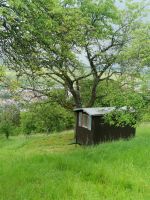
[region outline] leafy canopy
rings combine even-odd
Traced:
[[[126,81],[130,79],[129,85],[123,88],[133,96],[132,99],[129,94],[126,97],[127,102],[120,98],[123,103],[130,102],[135,105],[134,100],[136,95],[135,88],[136,83],[139,82],[142,70],[149,67],[150,43],[150,29],[149,22],[145,18],[146,11],[145,7],[146,1],[135,2],[131,0],[123,1],[123,7],[118,7],[116,1],[110,0],[97,1],[91,0],[67,0],[63,1],[55,0],[21,0],[13,1],[9,0],[1,5],[0,10],[1,14],[0,45],[1,53],[5,59],[5,62],[10,69],[16,71],[18,79],[22,88],[32,89],[65,107],[71,109],[74,107],[80,107],[84,106],[89,107],[96,105],[99,97],[102,104],[106,104],[106,101],[102,102],[102,98],[105,94],[102,89],[106,82],[110,85],[112,80],[116,81],[119,85],[123,85]],[[84,82],[89,84],[85,99]],[[117,87],[111,87],[114,94]],[[119,101],[114,97],[115,105]],[[117,95],[119,98],[120,91]]]

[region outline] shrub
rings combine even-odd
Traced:
[[[16,128],[19,126],[20,122],[20,111],[18,107],[14,105],[8,105],[4,107],[1,107],[0,112],[0,131],[1,133],[6,135],[6,136],[8,140],[9,136],[14,134]]]
[[[34,118],[33,114],[35,113],[26,112],[22,112],[21,115],[21,123],[20,127],[22,128],[20,128],[22,132],[23,133],[27,135],[28,135],[35,131],[36,129]]]
[[[42,132],[46,132],[48,133],[56,131],[61,131],[63,130],[72,128],[74,123],[74,117],[72,112],[67,111],[63,108],[57,104],[53,103],[53,104],[44,103],[40,104],[41,103],[35,103],[37,104],[32,104],[27,110],[26,112],[22,112],[21,115],[21,128],[23,133],[26,134],[30,134],[31,132],[35,133],[36,132],[40,133]]]
[[[7,139],[8,139],[11,134],[13,133],[14,128],[11,122],[4,120],[2,122],[1,120],[0,127],[0,131],[3,135],[4,133]]]

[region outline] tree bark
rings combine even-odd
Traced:
[[[87,105],[87,107],[92,107],[94,105],[96,98],[96,93],[97,87],[99,83],[99,79],[97,77],[94,81],[91,93],[91,96],[89,101]]]

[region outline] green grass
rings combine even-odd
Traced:
[[[137,134],[134,139],[127,141],[120,141],[102,144],[92,147],[82,147],[68,144],[72,142],[73,132],[69,132],[47,136],[43,135],[31,136],[29,139],[22,136],[17,137],[13,137],[8,141],[2,137],[0,140],[0,200],[150,200],[150,127],[149,123],[141,126],[137,130]]]

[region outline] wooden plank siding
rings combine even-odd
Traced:
[[[123,139],[127,139],[131,137],[135,136],[135,128],[131,127],[132,126],[118,127],[112,126],[108,124],[104,123],[104,121],[102,118],[102,116],[91,116],[91,129],[90,129],[80,126],[79,121],[79,112],[76,112],[76,133],[75,135],[77,144],[86,145],[96,144],[107,141],[116,140],[123,138]],[[79,111],[83,113],[85,112]]]

